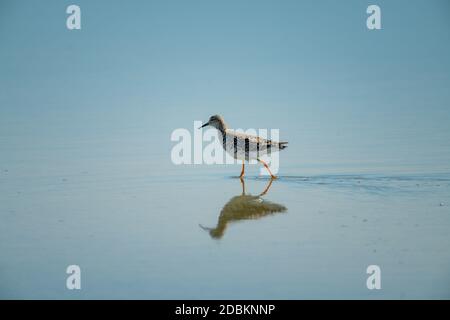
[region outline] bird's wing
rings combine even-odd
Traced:
[[[227,130],[227,135],[228,135],[233,138],[235,137],[241,140],[243,140],[248,139],[250,143],[258,143],[262,144],[271,143],[271,140],[269,140],[253,135],[246,134],[244,133],[231,130]]]
[[[227,130],[227,134],[228,136],[233,138],[235,137],[242,141],[246,139],[248,139],[250,144],[259,144],[261,149],[274,147],[281,148],[281,149],[285,147],[286,147],[287,142],[278,142],[256,136],[234,131],[232,130]]]

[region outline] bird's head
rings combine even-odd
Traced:
[[[222,116],[218,115],[214,115],[209,118],[208,122],[207,122],[200,127],[199,129],[207,126],[211,126],[221,131],[226,129],[226,125]]]

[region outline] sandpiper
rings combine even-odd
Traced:
[[[218,115],[214,115],[205,123],[199,129],[207,126],[211,126],[217,129],[221,133],[223,149],[236,159],[242,160],[242,168],[240,178],[244,177],[245,169],[245,161],[256,160],[262,163],[268,171],[272,178],[277,178],[271,172],[269,167],[260,157],[266,154],[282,150],[287,147],[287,142],[278,142],[261,138],[257,136],[236,132],[228,128],[222,116]]]

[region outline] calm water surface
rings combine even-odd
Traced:
[[[0,298],[86,299],[93,298],[201,299],[412,298],[450,298],[450,54],[449,1],[378,1],[383,13],[382,31],[366,29],[366,1],[172,1],[76,1],[82,10],[82,30],[66,29],[66,5],[59,1],[2,1],[0,10]],[[280,139],[290,143],[280,156],[280,178],[271,184],[251,165],[244,189],[238,177],[240,166],[176,166],[171,163],[172,131],[183,127],[193,134],[195,120],[204,121],[214,114],[222,114],[231,128],[280,129]],[[66,290],[66,267],[73,264],[81,266],[82,290]],[[382,290],[366,289],[366,267],[379,264],[382,272]]]
[[[244,184],[232,174],[240,172],[238,166],[210,168],[201,167],[175,168],[163,174],[157,170],[141,172],[138,164],[120,172],[108,161],[89,170],[74,163],[64,169],[24,175],[19,170],[23,164],[10,164],[9,168],[3,168],[0,176],[1,208],[0,241],[0,298],[153,298],[201,299],[228,298],[297,299],[316,298],[450,298],[450,174],[359,174],[295,175],[296,168],[286,168],[274,182],[258,176],[256,170],[251,168]],[[80,265],[82,272],[82,290],[76,292],[65,289],[65,268],[71,264]],[[369,291],[366,287],[366,267],[373,263],[382,268],[382,290]]]

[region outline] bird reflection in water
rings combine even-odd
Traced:
[[[240,179],[242,186],[242,194],[234,197],[229,200],[222,209],[219,216],[217,226],[214,228],[208,228],[201,225],[199,226],[203,229],[209,231],[210,236],[217,239],[222,238],[225,232],[227,225],[231,222],[243,220],[257,219],[277,213],[285,212],[287,209],[285,206],[265,200],[262,197],[267,194],[272,184],[273,179],[270,180],[263,192],[256,196],[245,194],[245,184],[243,179]]]

